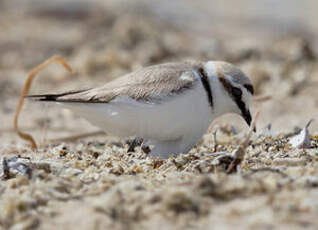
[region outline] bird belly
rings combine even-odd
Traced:
[[[173,140],[181,138],[185,135],[189,135],[193,134],[201,136],[207,129],[212,119],[212,111],[209,105],[204,91],[199,86],[177,95],[172,95],[163,97],[154,102],[137,101],[127,97],[119,97],[108,103],[67,103],[66,107],[72,110],[93,124],[103,129],[106,133],[118,136],[137,136],[152,140]]]

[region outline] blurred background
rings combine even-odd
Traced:
[[[208,225],[216,229],[313,229],[317,229],[318,198],[318,151],[318,119],[310,125],[312,149],[292,149],[287,145],[288,136],[295,134],[295,128],[304,126],[310,119],[318,117],[318,0],[152,0],[0,0],[0,229],[129,229],[206,229]],[[113,137],[96,136],[67,143],[60,140],[54,142],[48,139],[67,137],[98,130],[87,122],[74,114],[55,105],[45,105],[26,101],[20,117],[20,125],[23,130],[34,135],[39,148],[36,152],[30,149],[28,143],[19,139],[13,128],[13,117],[25,79],[29,71],[53,55],[63,56],[73,68],[74,73],[70,74],[57,64],[51,64],[36,77],[30,90],[31,94],[60,92],[97,86],[143,66],[172,61],[195,60],[224,60],[239,66],[250,78],[256,88],[256,97],[270,96],[269,100],[252,104],[252,113],[261,108],[261,114],[257,124],[258,133],[264,133],[264,127],[271,127],[273,135],[254,135],[251,143],[246,150],[246,158],[237,174],[226,175],[223,170],[229,160],[221,160],[216,152],[222,151],[232,152],[246,133],[247,126],[238,115],[228,115],[220,118],[190,154],[164,160],[147,158],[139,149],[134,153],[127,153],[127,145],[123,139],[119,140]],[[22,175],[12,173],[14,168],[23,171]],[[217,138],[211,132],[217,129]]]
[[[67,90],[92,87],[144,66],[158,63],[193,59],[198,60],[224,60],[238,65],[251,79],[256,89],[256,95],[271,96],[271,100],[253,105],[253,110],[261,106],[261,115],[258,126],[260,130],[270,123],[274,132],[290,131],[297,127],[303,127],[310,119],[318,116],[318,65],[317,61],[318,5],[317,0],[257,0],[225,1],[195,0],[154,1],[142,0],[135,1],[123,0],[56,0],[52,1],[30,0],[0,0],[0,117],[2,121],[0,138],[8,138],[12,143],[16,141],[16,136],[9,137],[4,131],[12,131],[13,116],[20,92],[28,71],[53,55],[64,56],[75,71],[71,76],[56,64],[52,64],[38,76],[31,89],[31,93],[59,92]],[[43,130],[44,124],[47,120],[50,135],[59,136],[63,133],[69,133],[96,129],[74,115],[57,107],[42,107],[28,102],[21,118],[21,125],[24,129]],[[318,122],[314,122],[311,127],[312,131],[318,131]],[[230,120],[233,124],[239,126],[240,122]]]

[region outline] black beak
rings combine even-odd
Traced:
[[[243,117],[246,122],[250,127],[251,125],[252,118],[249,110],[243,109],[242,114]],[[253,131],[256,132],[256,127],[255,128],[254,126]]]

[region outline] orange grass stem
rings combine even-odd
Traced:
[[[41,64],[33,68],[29,73],[20,96],[19,103],[16,110],[14,118],[14,128],[17,133],[19,137],[29,142],[33,150],[37,149],[37,147],[36,143],[34,139],[31,135],[24,132],[20,130],[18,124],[19,116],[23,106],[25,97],[28,93],[32,82],[37,73],[42,70],[48,65],[53,62],[57,62],[61,64],[67,71],[72,72],[71,68],[63,58],[58,56],[53,56]]]

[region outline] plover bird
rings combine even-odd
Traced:
[[[235,66],[225,62],[210,61],[206,62],[188,62],[160,64],[146,67],[116,79],[102,86],[89,89],[57,94],[33,95],[27,96],[39,101],[45,101],[58,103],[70,109],[93,124],[103,129],[106,133],[122,137],[134,136],[145,139],[152,147],[150,156],[166,158],[173,154],[175,156],[181,153],[187,153],[197,142],[207,130],[211,122],[216,118],[227,113],[236,113],[242,116],[249,126],[251,122],[249,106],[253,92],[253,87],[247,76]]]

